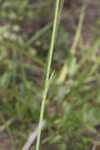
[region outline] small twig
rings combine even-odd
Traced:
[[[93,142],[93,146],[92,150],[96,150],[96,147],[100,145],[100,141],[95,141]]]
[[[23,147],[22,150],[29,150],[30,146],[32,145],[36,138],[39,133],[44,126],[45,125],[45,121],[42,121],[35,130],[35,131],[30,134],[27,141]]]
[[[96,146],[98,146],[94,144],[92,150],[96,150]]]

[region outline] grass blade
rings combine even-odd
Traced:
[[[57,21],[58,17],[59,8],[60,0],[56,0],[55,16],[54,18],[53,29],[52,34],[50,47],[49,52],[48,58],[47,71],[46,69],[47,73],[46,71],[45,85],[43,95],[43,100],[42,101],[40,115],[39,123],[40,125],[41,121],[43,121],[44,114],[45,104],[46,99],[48,91],[49,81],[50,70],[52,61],[52,57],[54,48],[55,39],[56,35],[56,31],[58,20]],[[41,129],[40,132],[38,135],[36,145],[36,150],[39,150],[40,143]]]

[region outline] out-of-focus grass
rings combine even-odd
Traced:
[[[44,83],[44,72],[46,65],[46,61],[48,53],[49,45],[51,37],[52,25],[52,17],[54,13],[53,9],[54,5],[54,1],[49,0],[45,3],[41,0],[37,2],[34,1],[29,3],[27,0],[22,0],[24,1],[17,0],[17,2],[7,0],[0,2],[1,7],[0,12],[0,83],[0,114],[1,118],[0,125],[0,131],[6,130],[10,136],[12,142],[13,140],[16,148],[17,144],[17,149],[21,149],[23,142],[25,142],[29,134],[35,127],[38,123],[40,111],[41,97],[43,91]],[[76,32],[80,32],[80,37],[76,43],[73,55],[70,50],[73,44],[71,41],[71,46],[69,46],[68,42],[72,33],[66,32],[66,28],[63,24],[63,20],[62,19],[57,37],[55,44],[55,53],[53,57],[52,71],[55,71],[55,78],[50,83],[49,92],[47,96],[46,103],[45,118],[47,123],[42,137],[42,143],[48,143],[50,144],[55,143],[62,150],[73,148],[73,149],[84,149],[88,150],[92,143],[93,139],[88,133],[96,132],[94,126],[100,123],[99,115],[100,111],[99,107],[100,103],[100,96],[99,92],[100,84],[99,85],[100,79],[99,74],[100,58],[99,54],[100,44],[100,39],[98,36],[91,45],[87,51],[84,40],[82,36],[82,27]],[[59,77],[61,77],[61,71],[63,67],[65,62],[68,67],[67,73],[63,82],[59,82]],[[83,11],[82,14],[80,10],[80,16],[82,16]],[[79,56],[76,55],[79,53]],[[83,23],[84,25],[84,18]]]

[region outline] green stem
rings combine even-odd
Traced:
[[[56,0],[55,16],[54,18],[53,29],[52,34],[50,47],[49,51],[48,60],[47,69],[45,81],[45,85],[43,93],[43,97],[41,107],[40,116],[39,123],[40,125],[41,121],[43,121],[45,107],[45,103],[48,91],[49,83],[48,85],[49,81],[50,69],[51,68],[52,58],[54,47],[55,40],[56,34],[56,30],[57,24],[58,14],[59,8],[60,0]],[[41,130],[37,138],[36,146],[36,150],[39,150],[40,144]]]

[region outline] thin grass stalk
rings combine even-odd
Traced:
[[[81,33],[84,19],[86,6],[83,6],[81,10],[80,19],[79,20],[79,24],[77,28],[75,37],[73,43],[71,50],[72,54],[75,54],[75,51],[80,38]]]
[[[80,17],[78,26],[76,32],[72,47],[71,46],[71,50],[70,50],[72,55],[75,55],[75,51],[80,38],[82,27],[84,19],[86,6],[84,6],[83,8],[82,6]],[[66,61],[66,59],[64,63],[64,64],[61,70],[58,80],[59,83],[63,83],[64,82],[66,77],[69,70],[69,67]]]
[[[49,48],[48,62],[46,72],[47,70],[46,74],[45,83],[43,94],[43,97],[41,107],[40,114],[39,125],[41,122],[41,120],[42,122],[44,117],[45,103],[48,91],[49,85],[49,81],[50,71],[52,60],[53,53],[55,40],[56,34],[56,30],[57,32],[56,27],[57,29],[58,16],[59,10],[60,0],[56,0],[55,15],[53,24],[53,28],[51,40],[50,49]],[[38,135],[36,143],[36,150],[39,150],[40,144],[41,131],[40,129],[40,133]]]

